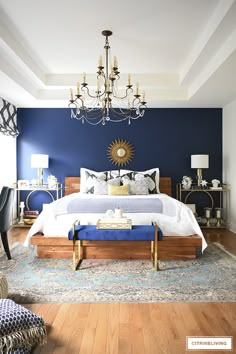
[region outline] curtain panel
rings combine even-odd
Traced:
[[[17,128],[17,108],[12,104],[2,98],[0,98],[0,131],[2,134],[11,136],[16,137],[20,134]]]

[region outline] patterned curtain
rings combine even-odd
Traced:
[[[15,106],[2,98],[0,98],[0,132],[4,134],[5,135],[9,135],[15,137],[19,136],[19,132],[17,128],[17,110]]]

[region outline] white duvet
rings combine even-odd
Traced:
[[[30,237],[38,232],[41,232],[48,236],[68,236],[68,232],[75,220],[79,220],[81,224],[96,224],[97,220],[105,214],[106,210],[102,213],[76,213],[68,212],[68,206],[72,203],[92,203],[96,200],[107,201],[106,199],[110,200],[114,206],[114,197],[118,205],[123,198],[128,198],[125,196],[116,196],[83,194],[79,193],[75,193],[57,200],[48,205],[41,213],[29,231],[24,244],[26,246],[30,245]],[[154,198],[158,198],[163,203],[163,209],[161,213],[152,213],[148,212],[132,213],[125,212],[124,215],[131,219],[133,225],[144,224],[150,224],[155,221],[162,230],[164,236],[188,236],[196,234],[202,237],[202,251],[206,248],[207,244],[200,228],[191,210],[183,203],[165,194],[154,194],[152,195],[133,195],[132,198],[136,199],[138,203],[147,202],[148,199],[152,203]]]

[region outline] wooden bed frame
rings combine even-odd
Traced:
[[[146,241],[83,241],[83,258],[98,258],[121,259],[150,259],[150,242]],[[192,259],[196,258],[197,252],[197,248],[202,246],[202,240],[200,236],[196,235],[190,236],[165,236],[162,241],[159,242],[159,254],[158,258],[162,260],[173,259]],[[67,237],[46,236],[38,233],[31,238],[31,244],[37,246],[37,256],[40,258],[72,258],[72,242],[67,239]],[[80,177],[65,177],[65,196],[75,192],[79,192],[80,188]],[[160,192],[171,196],[171,177],[160,177]]]

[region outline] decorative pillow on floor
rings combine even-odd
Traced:
[[[16,354],[25,353],[29,353],[32,347],[37,344],[44,345],[47,341],[46,326],[42,318],[22,306],[15,303],[14,301],[6,299],[2,299],[0,302],[0,353],[5,354],[12,353]]]

